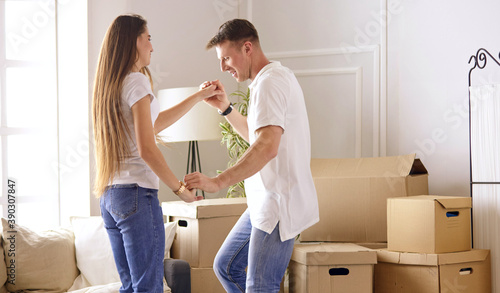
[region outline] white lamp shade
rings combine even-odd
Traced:
[[[217,112],[218,111],[203,102],[199,102],[185,115],[172,125],[163,130],[160,134],[167,142],[200,141],[209,140],[219,140],[222,138],[220,125],[218,124],[224,120]],[[158,98],[160,106],[160,111],[166,110],[179,103],[189,96],[199,91],[198,87],[185,87],[179,88],[163,89],[158,91]]]

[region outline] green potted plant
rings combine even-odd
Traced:
[[[238,134],[233,128],[228,121],[221,123],[220,124],[222,136],[221,144],[226,144],[228,151],[229,158],[228,167],[232,167],[249,147],[249,143]],[[230,96],[238,97],[241,101],[233,104],[243,116],[247,116],[248,105],[250,94],[250,90],[248,89],[245,91],[237,91],[230,94]],[[227,197],[246,197],[243,181],[229,187],[227,193]]]

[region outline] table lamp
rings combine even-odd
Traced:
[[[217,112],[217,110],[202,102],[198,102],[192,109],[176,122],[161,132],[160,135],[168,142],[189,142],[186,175],[195,171],[202,172],[198,145],[198,141],[221,140],[222,136],[219,124],[223,119]],[[158,98],[160,106],[160,111],[170,108],[198,91],[199,87],[184,87],[180,88],[176,88],[162,89],[158,91]],[[204,199],[205,197],[204,190],[202,192]]]

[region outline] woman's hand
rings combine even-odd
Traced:
[[[211,106],[220,110],[220,111],[224,111],[229,107],[230,103],[223,86],[221,82],[218,80],[214,80],[216,81],[207,81],[200,85],[200,89],[204,89],[209,88],[212,86],[217,86],[214,90],[214,95],[206,97],[204,101]]]
[[[206,82],[201,85],[200,84],[200,89],[197,93],[198,97],[199,97],[198,101],[199,101],[218,95],[222,93],[223,91],[219,89],[218,89],[216,85],[206,84],[208,82]]]
[[[182,193],[178,195],[179,198],[186,202],[191,202],[198,201],[203,199],[203,196],[197,196],[196,193],[196,189],[192,189],[190,190],[186,188]]]

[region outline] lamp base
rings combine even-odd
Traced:
[[[187,167],[186,174],[190,174],[190,173],[198,171],[198,172],[202,173],[201,166],[199,151],[198,145],[198,141],[189,141],[188,152]],[[205,199],[205,195],[203,190],[201,190],[203,198]],[[198,195],[198,189],[195,194]]]

